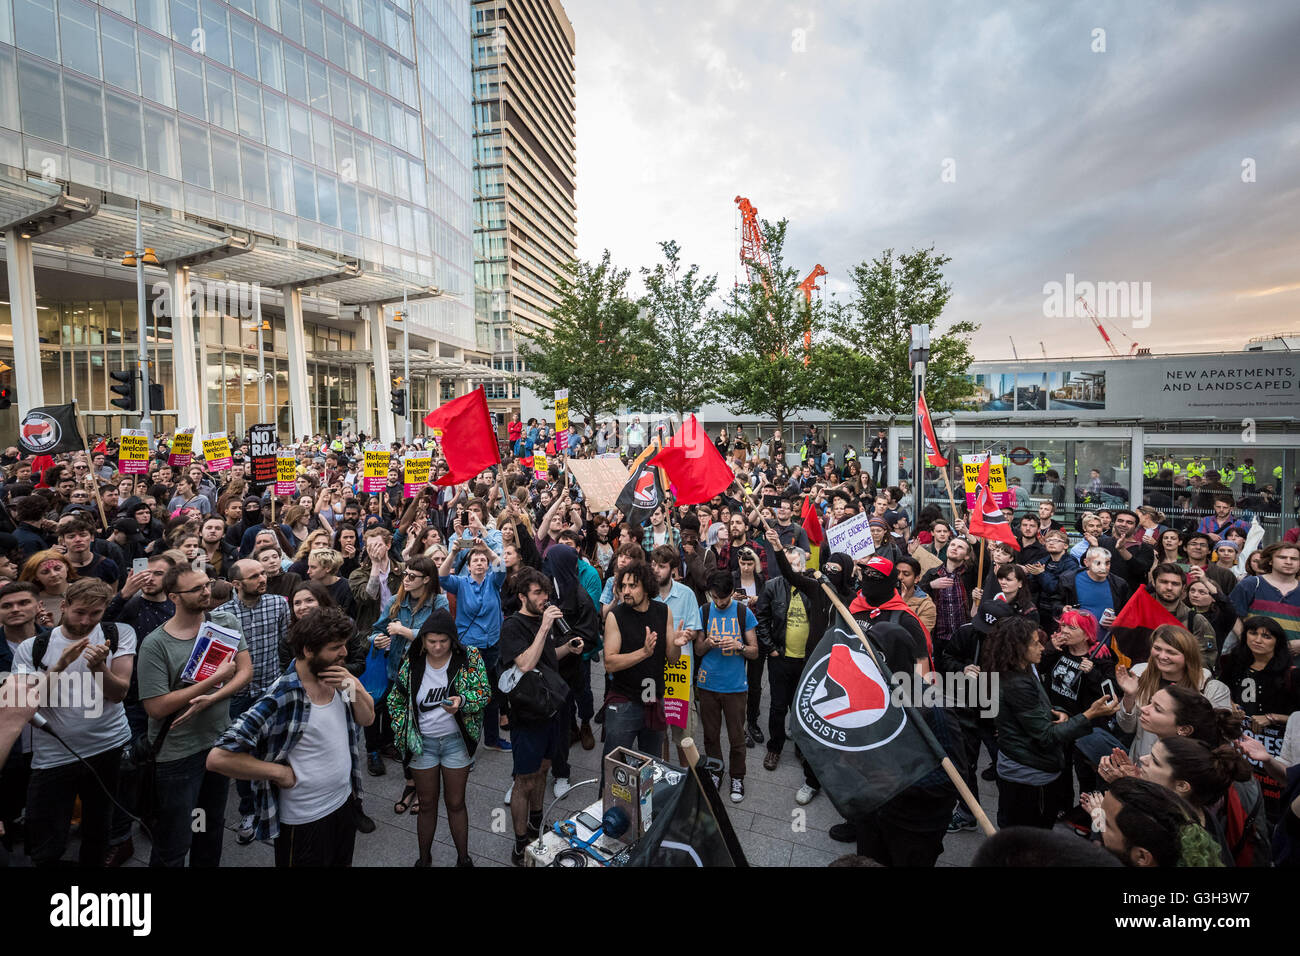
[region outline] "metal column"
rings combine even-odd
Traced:
[[[31,409],[45,404],[40,356],[33,260],[30,240],[22,239],[16,228],[5,231],[6,260],[14,352],[13,362],[19,415],[20,420]]]

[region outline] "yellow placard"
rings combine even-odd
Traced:
[[[428,451],[411,453],[403,459],[403,473],[404,497],[408,498],[415,497],[424,486],[429,482],[431,474],[432,453]]]
[[[984,456],[962,456],[963,464],[963,475],[964,487],[967,492],[972,494],[977,490],[978,478]],[[989,491],[995,493],[1008,491],[1004,466],[996,455],[990,463]]]
[[[533,464],[535,476],[539,478],[545,477],[548,472],[548,460],[545,453],[535,453],[533,457]]]
[[[568,390],[565,389],[556,391],[555,396],[556,432],[563,432],[568,430],[569,426],[569,417],[568,413],[569,405]]]
[[[277,456],[277,482],[288,482],[292,483],[296,482],[296,478],[297,458],[291,453]]]
[[[389,464],[391,459],[391,450],[380,444],[366,446],[364,453],[363,490],[369,492],[382,491],[386,485]]]
[[[202,436],[202,445],[205,459],[208,463],[210,470],[224,470],[231,467],[231,449],[229,439],[225,431]]]
[[[119,471],[123,474],[147,473],[147,463],[149,456],[149,447],[147,435],[142,430],[122,430],[119,439]]]

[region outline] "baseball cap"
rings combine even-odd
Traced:
[[[870,569],[874,570],[886,577],[890,576],[894,569],[894,565],[892,561],[879,555],[874,555],[865,562],[865,566]]]
[[[977,631],[981,633],[988,633],[996,622],[1001,619],[1012,616],[1014,612],[1013,608],[1005,601],[992,600],[981,603],[972,622]]]

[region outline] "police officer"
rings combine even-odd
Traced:
[[[1047,470],[1051,467],[1051,463],[1044,452],[1040,451],[1031,464],[1035,473],[1031,485],[1031,493],[1036,494],[1041,493],[1045,480]]]
[[[1252,458],[1245,458],[1239,471],[1242,481],[1241,490],[1243,495],[1251,494],[1255,493],[1256,487],[1256,469]]]

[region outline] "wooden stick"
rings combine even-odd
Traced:
[[[958,515],[955,503],[953,489],[947,467],[941,469],[952,513],[952,520],[956,522]]]
[[[92,489],[98,508],[103,528],[108,531],[108,525],[104,506],[98,488],[99,480],[94,471],[92,456],[88,447],[88,430],[85,422],[80,412],[76,412],[76,417],[82,433],[83,451],[86,455],[89,475],[92,481]],[[74,398],[74,408],[77,406]]]
[[[984,581],[983,572],[986,543],[986,539],[980,537],[980,550],[978,562],[977,581],[977,586],[982,588]]]
[[[700,755],[692,736],[688,736],[683,738],[680,742],[679,746],[684,756],[686,757],[688,765],[693,768],[700,761]]]
[[[913,716],[924,738],[963,800],[985,834],[990,836],[998,832],[968,786],[923,720]],[[872,656],[882,676],[890,673],[875,647],[870,643],[856,621],[820,572],[814,572],[815,577],[842,618]]]

